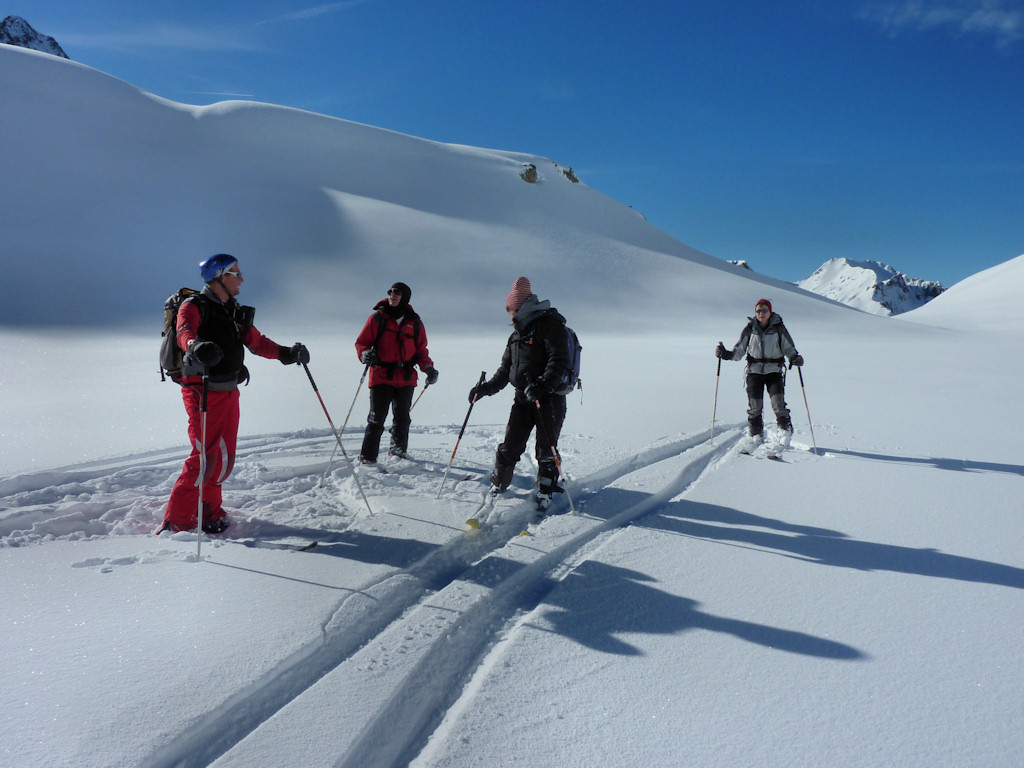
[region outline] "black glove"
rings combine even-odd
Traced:
[[[799,367],[803,365],[804,361],[803,357],[799,354],[796,354],[791,360],[791,366],[795,366]]]
[[[363,352],[360,358],[362,363],[372,366],[376,365],[381,361],[375,349],[371,348]]]
[[[289,347],[279,346],[279,359],[282,364],[288,365],[300,363],[307,364],[310,359],[308,350],[302,343],[296,343]]]
[[[196,341],[190,347],[185,356],[185,364],[189,367],[198,370],[205,370],[210,367],[214,366],[223,359],[223,351],[216,343],[208,341]]]
[[[552,395],[553,390],[543,378],[534,382],[530,382],[525,388],[524,393],[527,399],[531,401],[536,401]]]
[[[493,395],[494,393],[486,383],[481,383],[481,384],[474,386],[469,393],[468,399],[471,403],[483,397]]]
[[[719,342],[716,348],[715,352],[715,356],[720,359],[727,359],[731,358],[731,354],[729,350],[727,350],[723,343]]]
[[[426,385],[429,386],[434,384],[437,382],[439,374],[437,370],[432,367],[428,367],[424,372],[426,375]]]

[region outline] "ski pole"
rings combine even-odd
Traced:
[[[571,513],[574,515],[578,514],[576,510],[569,492],[567,480],[563,470],[559,454],[554,441],[550,441],[550,446],[559,476],[563,484],[563,488],[570,506]],[[537,422],[538,436],[538,441],[542,437],[538,434],[541,431],[543,419],[543,411],[539,398],[533,401],[536,406],[538,414]]]
[[[342,453],[352,473],[354,480],[371,516],[373,515],[372,509],[351,460],[348,455],[341,441],[341,437],[336,428],[331,418],[327,408],[306,363],[300,361],[303,368],[320,403],[336,440],[337,445],[341,448]]]
[[[474,395],[461,428],[448,464],[444,473],[436,498],[440,497],[461,440],[467,426],[470,415],[479,396]],[[486,376],[486,371],[482,371],[479,379],[477,383],[477,387],[481,386],[485,380]]]
[[[809,410],[802,372],[802,367],[798,365],[798,371],[802,393],[805,404],[805,409],[807,410],[809,426],[812,438],[812,442],[814,446],[814,454],[817,455],[816,441],[814,436],[813,427]]]
[[[410,413],[414,409],[416,405],[427,389],[431,385],[427,382],[424,387],[420,392],[416,399],[410,407]]]
[[[713,445],[714,432],[717,409],[717,399],[721,365],[721,358],[718,358],[718,362],[716,374],[716,379],[714,397],[714,403],[711,427],[711,441]]]
[[[201,545],[203,530],[203,493],[207,468],[206,449],[208,390],[208,376],[204,371],[201,400],[200,404],[201,420],[200,461],[198,489],[197,528],[197,562],[201,562],[202,558],[201,551]]]
[[[344,422],[338,434],[343,435],[362,386],[365,380],[370,365],[366,364],[347,414]],[[335,442],[330,459],[318,485],[322,486],[332,467],[339,443]]]

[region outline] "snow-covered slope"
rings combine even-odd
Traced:
[[[7,16],[0,24],[0,44],[15,46],[37,51],[64,58],[68,58],[65,52],[53,37],[39,33],[26,21],[22,18],[17,16]]]
[[[952,329],[965,328],[1001,333],[1019,326],[1019,309],[1024,291],[1024,254],[1014,259],[971,276],[955,284],[932,302],[904,316],[906,320]]]
[[[1024,744],[1020,627],[1024,624],[1020,445],[1024,413],[1014,405],[1024,361],[1005,352],[1024,339],[1014,324],[997,334],[972,330],[970,319],[1010,309],[1021,289],[1021,260],[950,293],[937,322],[896,322],[845,308],[693,251],[539,157],[434,143],[292,110],[240,102],[202,109],[164,102],[94,71],[38,53],[0,49],[0,136],[15,146],[0,193],[0,350],[0,611],[1,766],[448,768],[507,765],[642,768],[1015,766]],[[217,250],[237,250],[260,328],[280,341],[305,340],[322,402],[300,368],[252,359],[235,468],[223,490],[233,526],[219,538],[151,536],[188,447],[179,391],[155,375],[160,302],[179,283],[195,283],[197,260]],[[502,299],[520,272],[569,317],[584,346],[584,396],[573,395],[559,446],[578,516],[562,500],[544,522],[529,525],[532,460],[523,456],[509,496],[483,495],[512,396],[508,390],[477,403],[454,456],[472,382],[497,365],[508,329]],[[372,305],[396,278],[410,282],[440,376],[413,411],[412,460],[355,476],[334,449],[321,401],[339,422],[354,407],[342,440],[350,456],[357,452],[368,405],[352,343]],[[732,453],[747,412],[741,365],[716,364],[714,341],[735,338],[759,297],[771,297],[807,362],[787,388],[797,433],[782,463]],[[480,535],[465,533],[466,517],[490,509]],[[538,184],[518,178],[524,162],[538,165]]]
[[[898,314],[916,309],[942,293],[943,288],[939,283],[910,278],[887,265],[873,261],[855,261],[845,258],[834,258],[822,265],[809,277],[797,283],[801,288],[873,314],[884,315]]]
[[[594,323],[617,330],[648,323],[637,302],[655,298],[654,285],[666,296],[699,310],[726,301],[742,312],[766,283],[780,293],[789,286],[742,270],[684,245],[651,226],[636,212],[581,183],[573,183],[554,162],[533,155],[443,144],[297,110],[247,102],[228,102],[200,109],[164,101],[88,67],[14,48],[0,49],[0,100],[21,106],[0,121],[0,145],[20,147],[5,159],[5,174],[19,183],[0,185],[0,209],[4,218],[7,282],[30,286],[39,262],[61,271],[62,280],[48,287],[49,301],[40,304],[28,291],[14,290],[0,307],[0,324],[107,324],[149,320],[155,306],[176,286],[195,282],[196,262],[214,252],[238,255],[255,277],[246,288],[255,304],[265,297],[307,310],[307,322],[351,321],[361,317],[381,288],[400,278],[414,288],[420,313],[424,299],[436,323],[457,323],[491,313],[494,299],[474,291],[452,298],[447,291],[462,280],[501,285],[517,274],[528,274],[537,286],[572,286],[573,309],[592,307]],[[98,278],[109,284],[131,274],[133,287],[114,302],[93,302]],[[539,182],[527,184],[520,175],[529,164],[538,167]],[[659,266],[667,260],[676,264],[667,279]],[[746,282],[750,291],[728,289]]]

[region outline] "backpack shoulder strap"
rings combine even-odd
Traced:
[[[376,337],[372,348],[376,350],[385,331],[387,322],[387,316],[379,310],[375,310],[375,314],[378,326]]]

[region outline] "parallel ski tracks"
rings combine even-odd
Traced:
[[[610,535],[654,512],[681,494],[718,465],[740,434],[736,428],[725,428],[711,440],[710,431],[657,445],[606,467],[573,484],[578,504],[597,501],[604,490],[623,477],[670,459],[682,458],[681,469],[662,488],[604,520],[583,515],[573,530],[548,552],[538,551],[534,559],[513,569],[492,568],[502,549],[516,538],[532,514],[533,504],[526,501],[483,530],[477,539],[456,539],[403,570],[391,574],[347,596],[324,626],[320,641],[297,652],[204,718],[201,724],[176,738],[141,764],[150,768],[208,766],[262,727],[264,723],[371,644],[420,610],[437,610],[427,606],[461,583],[487,584],[486,593],[454,612],[449,626],[420,655],[394,687],[385,705],[372,714],[333,764],[341,768],[391,768],[409,763],[421,750],[474,675],[501,632],[523,612],[533,609]]]

